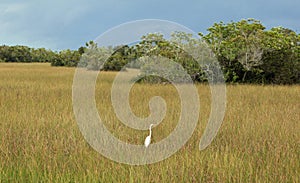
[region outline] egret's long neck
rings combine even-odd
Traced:
[[[151,124],[149,129],[150,131],[149,137],[150,136],[152,135],[152,128],[151,130],[152,126]]]

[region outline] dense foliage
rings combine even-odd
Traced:
[[[19,46],[21,45],[13,46],[2,45],[1,47],[0,45],[0,62],[23,62],[27,63],[32,62],[51,62],[51,65],[56,66],[76,66],[78,62],[79,61],[84,48],[82,47],[77,50],[73,51],[74,50],[64,50],[59,52],[55,52],[51,50],[48,50],[44,48],[40,48],[36,49],[25,46]]]
[[[259,21],[250,19],[237,22],[233,22],[226,24],[222,23],[217,23],[208,29],[209,33],[207,35],[199,34],[204,40],[206,40],[218,58],[219,62],[222,66],[227,82],[260,83],[285,84],[300,83],[300,35],[291,30],[281,27],[276,27],[266,31],[265,28]]]
[[[65,50],[58,52],[54,52],[43,48],[35,49],[24,46],[0,46],[0,62],[51,62],[51,66],[77,66],[81,58],[80,66],[85,67],[90,70],[107,70],[118,71],[126,67],[139,68],[145,73],[157,73],[160,68],[154,66],[158,64],[153,62],[149,58],[155,56],[160,56],[174,61],[180,64],[192,78],[194,81],[205,82],[211,66],[215,64],[208,55],[214,55],[220,65],[225,77],[226,82],[236,83],[285,84],[291,84],[300,83],[300,35],[289,29],[281,27],[276,27],[269,30],[266,30],[262,23],[254,19],[250,19],[237,22],[231,22],[226,24],[222,22],[216,23],[208,29],[208,34],[199,33],[200,38],[196,38],[189,34],[182,32],[174,32],[169,40],[165,39],[160,33],[150,33],[141,37],[141,41],[133,46],[121,45],[113,47],[103,47],[99,48],[93,41],[88,42],[85,47],[81,47],[77,50]],[[163,78],[153,77],[151,78],[146,78],[146,82],[165,82]],[[173,72],[169,72],[168,76],[177,79],[183,76]],[[195,59],[201,57],[203,62],[203,54],[205,62],[199,64]]]

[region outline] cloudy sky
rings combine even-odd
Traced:
[[[238,21],[244,18],[254,18],[259,20],[268,28],[276,26],[281,26],[289,28],[299,33],[300,29],[300,0],[286,0],[282,1],[272,0],[188,0],[48,0],[0,0],[0,45],[25,45],[33,47],[45,47],[55,50],[68,49],[76,49],[90,40],[94,40],[97,36],[111,28],[123,23],[130,21],[144,19],[160,19],[173,21],[186,26],[196,32],[203,32],[215,22],[220,22]]]

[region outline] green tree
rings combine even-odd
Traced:
[[[223,22],[215,23],[212,27],[208,28],[208,35],[199,34],[209,45],[218,58],[219,62],[221,65],[227,82],[238,82],[265,83],[287,84],[291,83],[295,83],[298,78],[299,81],[299,36],[294,31],[283,28],[276,28],[266,31],[264,26],[259,21],[252,19],[238,21],[225,24]]]
[[[80,65],[81,67],[85,67],[89,70],[98,70],[103,69],[104,64],[111,55],[113,53],[113,49],[110,47],[98,47],[97,44],[92,41],[90,41],[90,42],[85,45],[87,45],[87,49],[86,49],[84,54],[81,57]]]
[[[264,83],[282,84],[286,84],[299,83],[300,81],[300,47],[299,42],[300,44],[299,33],[298,35],[292,30],[281,27],[277,27],[270,30],[266,31],[264,37],[263,42],[265,50],[263,57],[263,63],[260,68],[264,71],[262,74],[262,79]]]

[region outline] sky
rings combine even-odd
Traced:
[[[99,35],[112,28],[126,22],[144,19],[161,19],[175,22],[185,26],[196,32],[206,32],[206,29],[211,26],[216,22],[222,21],[226,23],[232,21],[238,21],[242,19],[253,18],[261,21],[264,26],[268,29],[272,27],[282,26],[293,30],[299,33],[300,29],[300,0],[283,0],[285,1],[274,0],[187,0],[87,0],[0,0],[0,45],[24,45],[37,48],[42,47],[54,50],[73,49],[77,49],[88,41],[96,39]]]

